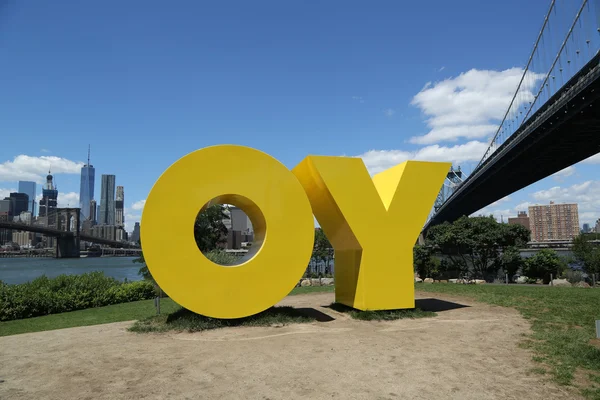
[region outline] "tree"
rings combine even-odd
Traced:
[[[571,250],[576,259],[583,263],[586,272],[593,274],[600,272],[600,247],[591,242],[594,238],[588,234],[582,234],[574,238]]]
[[[504,273],[508,275],[510,280],[514,276],[523,265],[523,260],[521,256],[517,246],[512,246],[504,249],[504,250],[500,258],[500,265]]]
[[[433,257],[431,252],[431,248],[426,246],[415,245],[413,249],[413,256],[414,270],[418,273],[419,277],[423,279],[428,278],[437,278],[440,272],[440,261]]]
[[[447,256],[453,268],[462,271],[471,270],[477,277],[488,278],[495,274],[500,265],[500,251],[507,248],[524,244],[528,241],[530,234],[529,230],[519,225],[500,224],[492,217],[468,217],[464,216],[452,223],[446,223],[432,227],[427,234],[427,242],[443,254]]]
[[[325,273],[329,273],[330,271],[331,251],[332,247],[328,239],[325,234],[321,228],[315,228],[315,234],[312,257],[315,263],[323,262],[325,265]]]
[[[526,259],[523,271],[526,276],[530,278],[543,279],[545,284],[550,282],[551,275],[556,278],[563,272],[566,267],[565,263],[563,262],[555,251],[551,249],[541,249],[532,256]]]
[[[194,236],[198,247],[204,254],[219,247],[219,245],[227,241],[226,240],[228,231],[223,222],[224,219],[228,219],[229,217],[224,211],[223,206],[219,204],[215,204],[206,208],[203,212],[199,214],[195,222],[194,229]]]

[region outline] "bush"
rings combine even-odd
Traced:
[[[553,249],[543,249],[538,251],[535,255],[525,260],[523,271],[526,276],[533,278],[543,279],[545,284],[549,283],[551,275],[555,278],[559,277],[561,273],[565,270],[566,266],[564,262]]]
[[[234,265],[238,263],[240,258],[234,254],[228,253],[222,250],[215,249],[204,253],[205,257],[214,263],[221,265]]]
[[[583,273],[580,271],[570,270],[570,269],[566,271],[566,278],[569,283],[574,284],[584,281]]]
[[[0,284],[0,321],[5,321],[65,312],[126,302],[148,299],[155,297],[153,283],[145,281],[124,283],[110,277],[105,276],[102,272],[92,272],[81,275],[62,275],[52,279],[42,276],[28,283],[12,285]]]

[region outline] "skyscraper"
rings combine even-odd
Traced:
[[[87,163],[81,169],[80,194],[80,198],[81,218],[82,221],[91,218],[90,209],[90,203],[94,196],[95,172],[95,168],[90,163],[90,149],[88,146],[88,158]]]
[[[27,194],[29,198],[29,202],[27,211],[31,212],[33,217],[35,215],[35,211],[36,189],[36,183],[29,181],[18,181],[18,192]]]
[[[96,200],[92,199],[90,202],[89,214],[89,218],[92,223],[95,223],[97,220],[97,204]]]
[[[98,224],[115,225],[115,175],[107,175],[103,174],[101,178],[101,194]]]
[[[53,183],[53,176],[49,173],[47,176],[47,181],[42,190],[42,199],[39,205],[39,216],[44,217],[48,216],[51,211],[57,208],[57,203],[58,191],[55,187]],[[53,221],[48,221],[49,224],[53,223]]]
[[[115,224],[117,227],[117,233],[116,231],[117,240],[124,240],[125,236],[124,229],[124,186],[117,186],[116,190],[115,213]]]
[[[140,224],[139,222],[135,222],[134,228],[131,235],[131,238],[130,238],[132,242],[136,242],[137,243],[140,239]]]

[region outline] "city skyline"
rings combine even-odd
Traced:
[[[128,232],[141,218],[145,198],[158,177],[176,160],[195,149],[222,143],[248,145],[271,154],[291,169],[308,154],[361,156],[372,174],[408,159],[450,161],[468,175],[481,158],[515,91],[547,8],[545,4],[512,0],[502,3],[485,2],[475,8],[467,2],[440,2],[432,15],[428,4],[385,2],[376,8],[362,3],[305,5],[299,15],[290,3],[277,8],[261,4],[238,8],[239,19],[220,18],[231,11],[225,5],[189,3],[166,11],[156,3],[142,9],[125,3],[116,16],[110,5],[78,4],[29,4],[16,2],[3,27],[5,51],[11,53],[3,66],[11,79],[0,94],[3,105],[3,128],[17,138],[29,138],[32,145],[1,146],[0,152],[0,197],[16,190],[19,179],[41,183],[50,166],[60,186],[58,204],[80,205],[80,171],[85,162],[85,150],[91,142],[97,172],[114,173],[128,192],[123,211]],[[473,213],[493,214],[499,219],[513,217],[533,204],[578,202],[581,223],[593,224],[600,216],[600,156],[595,155]],[[140,13],[147,23],[140,27],[132,27],[126,13]],[[57,21],[86,21],[83,36],[70,24]],[[322,15],[321,22],[309,30],[315,15]],[[405,42],[398,38],[413,37],[415,31],[425,34]],[[424,25],[414,16],[429,15]],[[227,34],[213,35],[215,28]],[[124,60],[117,67],[111,60]],[[123,71],[141,71],[134,76]]]

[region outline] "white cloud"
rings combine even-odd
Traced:
[[[478,141],[472,141],[467,143],[450,147],[435,145],[424,147],[414,152],[399,150],[372,150],[358,156],[362,158],[370,173],[373,174],[383,171],[407,160],[430,161],[438,161],[458,163],[470,161],[479,161],[488,145]]]
[[[445,66],[443,66],[439,68],[438,71],[438,72],[442,72],[445,68]]]
[[[545,190],[541,190],[530,194],[532,201],[521,202],[510,209],[498,209],[494,207],[505,201],[500,200],[471,215],[486,215],[493,214],[499,221],[502,214],[506,222],[508,217],[515,217],[519,211],[528,212],[528,207],[533,205],[540,204],[547,205],[552,201],[558,204],[563,203],[577,203],[578,207],[580,224],[587,223],[594,224],[596,220],[600,218],[600,181],[587,181],[566,187],[556,186]]]
[[[384,114],[388,117],[389,117],[393,116],[396,112],[396,111],[390,108],[384,110]]]
[[[45,182],[45,177],[50,169],[53,175],[57,173],[70,174],[79,174],[83,163],[72,161],[64,158],[53,156],[45,156],[35,157],[24,155],[18,155],[11,161],[6,161],[0,165],[0,182],[12,182],[20,180],[30,180],[39,183]]]
[[[64,208],[68,207],[75,208],[79,207],[79,194],[75,192],[71,192],[65,193],[59,192],[58,195],[57,202],[57,206],[60,208]]]
[[[13,188],[6,189],[0,188],[0,200],[4,199],[5,197],[9,197],[9,194],[13,192],[17,192],[17,189],[13,189]]]
[[[600,164],[600,153],[597,154],[586,159],[582,161],[582,163],[591,164]]]
[[[555,180],[559,182],[563,182],[567,177],[571,176],[575,173],[576,169],[574,166],[570,166],[566,168],[553,174],[552,177]]]
[[[137,213],[132,212],[129,208],[125,208],[124,212],[125,224],[125,230],[130,233],[133,229],[136,222],[140,222],[141,220],[141,215]]]
[[[541,204],[547,204],[551,201],[558,203],[577,203],[580,219],[580,223],[586,222],[591,223],[595,222],[600,216],[600,181],[590,181],[592,180],[565,187],[556,186],[549,189],[535,192],[530,196]]]
[[[144,200],[140,200],[132,204],[131,209],[134,210],[138,211],[143,209],[146,201],[146,199],[142,199]]]
[[[40,152],[45,153],[49,153],[50,151],[50,150],[42,148],[40,151]]]
[[[524,71],[520,68],[512,68],[502,71],[480,70],[472,69],[454,78],[450,78],[434,84],[428,83],[413,99],[411,103],[419,108],[428,117],[427,124],[430,129],[429,133],[411,138],[410,143],[427,145],[444,141],[455,141],[460,138],[475,139],[489,137],[495,132],[508,107]],[[515,106],[520,106],[530,101],[534,98],[532,91],[537,80],[541,78],[542,74],[528,73],[522,84]]]
[[[364,103],[364,100],[362,96],[352,96],[352,100],[358,101],[360,103]]]

